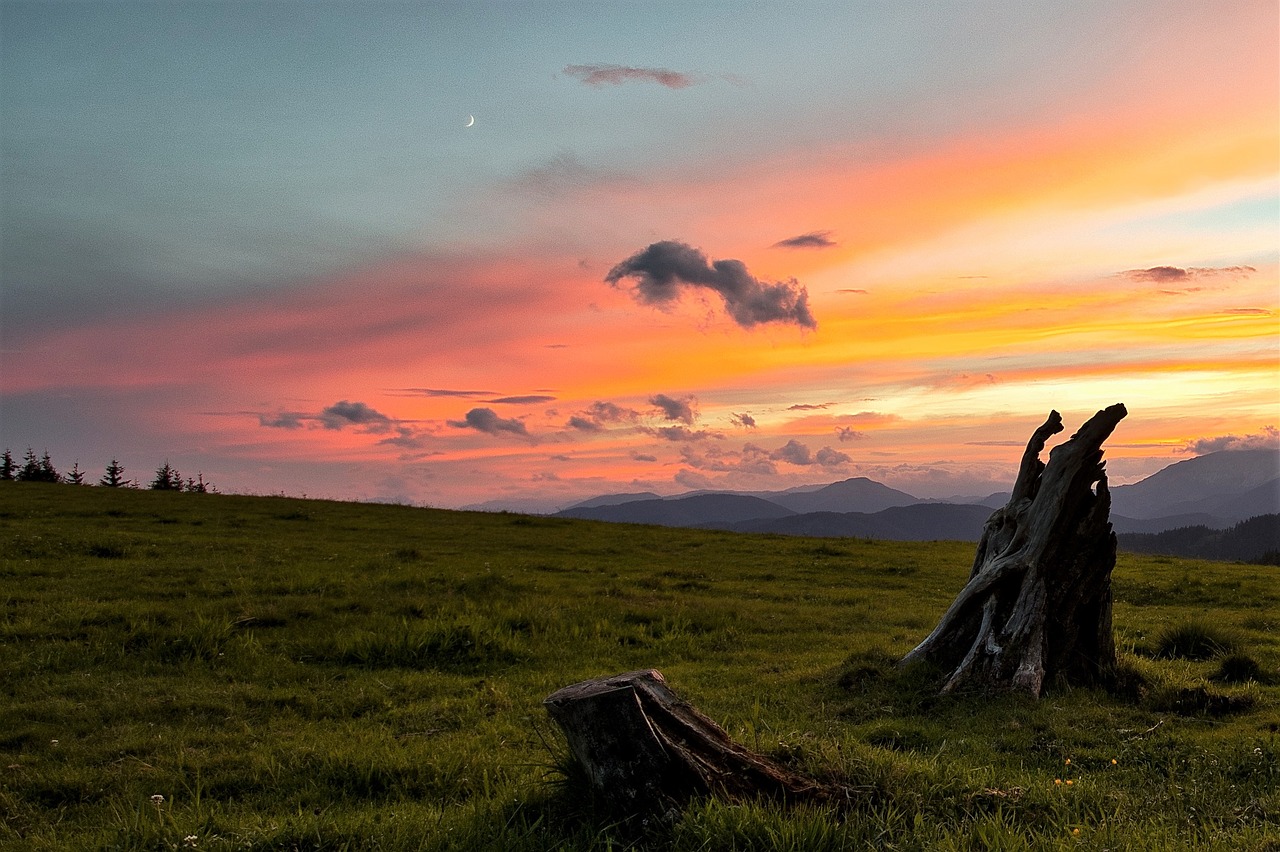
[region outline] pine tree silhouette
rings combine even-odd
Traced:
[[[125,469],[114,457],[105,470],[104,476],[99,481],[99,485],[106,487],[118,488],[123,487],[130,487],[134,484],[124,477]]]

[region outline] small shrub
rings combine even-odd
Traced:
[[[1226,630],[1200,621],[1193,621],[1167,629],[1158,637],[1154,657],[1165,659],[1208,660],[1218,656],[1231,653],[1237,650],[1238,640]]]
[[[1211,676],[1212,680],[1229,683],[1242,683],[1250,681],[1265,682],[1266,678],[1259,664],[1249,655],[1241,653],[1233,653],[1222,658],[1217,671]]]

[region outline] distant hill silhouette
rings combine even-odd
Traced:
[[[653,499],[628,502],[620,505],[578,506],[558,512],[555,516],[595,520],[683,527],[700,527],[720,525],[761,518],[774,518],[795,514],[790,510],[761,498],[742,495],[708,493],[673,499]]]
[[[918,498],[864,477],[858,477],[834,483],[814,491],[782,493],[766,498],[797,513],[822,512],[850,512],[873,513],[889,508],[910,505],[921,502]]]
[[[662,500],[661,496],[653,492],[639,492],[637,493],[624,493],[603,495],[589,499],[573,505],[568,509],[591,508],[620,505],[626,503],[650,500]]]
[[[1113,514],[1140,519],[1200,513],[1216,516],[1229,524],[1258,515],[1280,511],[1280,450],[1239,450],[1215,452],[1172,464],[1138,483],[1114,487],[1111,491]]]
[[[985,520],[1009,499],[1006,492],[964,502],[922,500],[862,476],[822,486],[810,486],[782,491],[730,492],[696,492],[666,499],[650,493],[601,495],[559,512],[558,516],[608,521],[826,537],[856,537],[903,540],[978,540]],[[1213,536],[1251,517],[1280,514],[1280,452],[1270,449],[1210,453],[1171,465],[1136,484],[1112,487],[1112,523],[1124,547],[1131,536],[1147,536],[1188,528],[1209,531],[1199,538],[1219,540]],[[1187,534],[1182,537],[1191,541],[1201,534]],[[1252,558],[1232,555],[1214,558]]]

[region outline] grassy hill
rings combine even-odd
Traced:
[[[967,577],[973,545],[793,538],[317,501],[0,482],[0,849],[865,849],[1280,849],[1280,575],[1276,568],[1122,554],[1115,573],[1115,623],[1126,675],[1121,694],[1064,689],[1041,701],[973,696],[936,699],[918,677],[899,676],[891,664],[927,634]],[[674,689],[743,742],[804,772],[854,787],[855,797],[842,809],[785,811],[765,802],[700,802],[671,822],[619,825],[594,805],[575,779],[541,698],[577,680],[644,667],[661,669]]]

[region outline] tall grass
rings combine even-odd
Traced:
[[[0,483],[0,849],[685,849],[1280,849],[1279,577],[1273,568],[1122,555],[1115,574],[1115,620],[1126,680],[1121,693],[1062,689],[1041,701],[964,695],[939,699],[928,670],[899,671],[894,663],[929,631],[967,577],[971,544],[809,540],[327,502]],[[578,680],[643,667],[658,667],[677,690],[743,742],[798,770],[849,787],[848,802],[787,811],[767,801],[700,801],[670,818],[620,820],[591,799],[540,704],[547,693]],[[1205,660],[1160,653],[1162,635],[1199,619],[1232,638],[1234,652]]]

